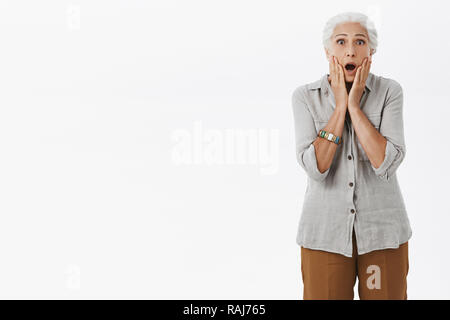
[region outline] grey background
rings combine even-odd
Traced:
[[[407,156],[397,172],[414,233],[410,243],[409,299],[449,299],[449,244],[448,168],[449,70],[448,1],[144,1],[1,1],[0,6],[0,38],[2,42],[0,76],[0,298],[23,298],[264,299],[301,299],[302,287],[300,268],[300,248],[294,243],[307,178],[295,158],[291,95],[296,86],[316,80],[329,69],[320,38],[326,20],[339,12],[353,10],[368,14],[379,28],[379,46],[370,71],[396,80],[403,86]]]

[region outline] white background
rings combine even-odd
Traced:
[[[341,11],[359,11],[372,17],[379,31],[379,48],[373,59],[371,73],[398,80],[404,91],[404,114],[407,155],[397,173],[413,231],[409,246],[408,299],[450,299],[448,159],[449,155],[449,5],[447,1],[148,1],[141,0],[77,1],[0,1],[0,298],[45,298],[232,299],[302,299],[300,249],[295,241],[307,176],[296,162],[291,94],[297,86],[317,80],[329,70],[322,44],[322,30],[327,19]],[[242,146],[232,138],[242,133],[249,135],[249,144]]]

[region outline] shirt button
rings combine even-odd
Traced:
[[[351,155],[348,155],[348,160],[351,160],[352,159]]]
[[[350,182],[349,185],[351,188],[353,186],[353,182]]]
[[[353,209],[351,209],[351,213],[355,213],[355,210]]]

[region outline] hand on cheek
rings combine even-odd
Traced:
[[[365,58],[361,66],[358,67],[349,95],[349,108],[354,107],[359,107],[361,97],[364,91],[366,81],[368,77],[370,70],[372,60],[371,56]]]

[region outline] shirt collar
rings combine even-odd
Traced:
[[[331,88],[330,83],[329,85],[328,78],[329,74],[328,73],[324,75],[323,75],[321,79],[314,82],[309,85],[309,89],[317,89],[319,88],[324,91],[328,90],[328,88]],[[372,91],[373,87],[374,76],[370,71],[368,77],[366,81],[365,87],[370,91]]]

